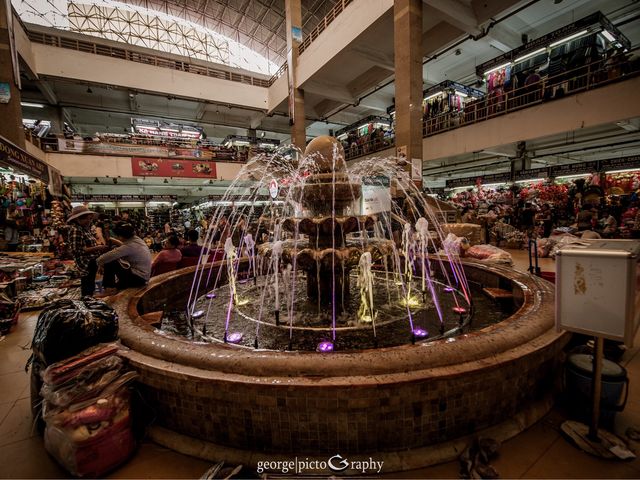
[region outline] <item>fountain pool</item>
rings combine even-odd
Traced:
[[[121,294],[113,302],[120,316],[120,336],[132,366],[140,372],[140,391],[157,418],[151,436],[161,443],[193,455],[252,465],[262,460],[299,455],[324,459],[338,453],[351,458],[374,456],[385,461],[384,472],[414,468],[456,457],[470,435],[486,434],[501,440],[521,431],[549,410],[559,353],[568,339],[555,331],[552,284],[506,267],[461,260],[450,254],[435,255],[443,240],[435,214],[422,208],[410,179],[386,160],[346,170],[339,147],[329,139],[321,144],[310,149],[295,168],[277,159],[264,159],[266,172],[278,171],[280,182],[289,177],[282,210],[270,216],[268,241],[254,245],[246,233],[233,236],[242,212],[250,216],[252,202],[248,202],[248,210],[229,215],[229,235],[215,235],[224,213],[217,211],[205,240],[211,248],[224,248],[225,259],[154,278],[145,289]],[[414,200],[400,208],[393,201],[388,211],[367,213],[357,209],[363,173],[393,175],[406,198]],[[180,312],[184,336],[147,322],[163,309],[166,328],[170,311]],[[482,287],[500,288],[513,293],[513,299],[499,305],[482,296]],[[269,183],[273,177],[263,172],[257,185]]]

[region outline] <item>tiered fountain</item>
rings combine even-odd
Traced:
[[[121,295],[114,304],[120,314],[122,343],[130,347],[130,364],[140,372],[140,390],[158,419],[151,436],[159,442],[189,454],[253,465],[260,461],[297,455],[326,460],[337,453],[352,459],[369,456],[385,461],[384,472],[412,468],[458,456],[467,435],[486,434],[502,440],[528,426],[550,408],[550,395],[558,354],[566,339],[554,331],[552,286],[543,280],[504,267],[465,262],[446,249],[435,255],[443,240],[436,213],[420,201],[421,193],[392,159],[371,159],[347,168],[341,146],[332,138],[313,140],[298,166],[277,156],[259,158],[249,163],[240,175],[255,179],[257,188],[236,203],[244,206],[229,214],[230,237],[220,243],[226,258],[213,264],[205,263],[154,279],[147,288]],[[254,246],[253,236],[238,232],[244,215],[252,216],[256,196],[274,179],[288,187],[281,193],[282,211],[267,213],[270,242]],[[365,215],[358,206],[364,177],[389,176],[411,209],[392,201],[389,209]],[[172,309],[189,322],[187,336],[177,336],[166,329]],[[513,293],[513,299],[499,305],[481,294],[482,287],[498,287]],[[214,240],[224,210],[215,211],[205,242],[214,249]],[[163,315],[162,326],[148,324]]]

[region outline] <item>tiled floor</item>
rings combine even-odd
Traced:
[[[68,474],[52,460],[44,450],[42,439],[33,429],[29,406],[29,391],[28,376],[24,371],[36,318],[34,314],[22,316],[16,329],[0,341],[0,478],[69,478]],[[603,461],[585,454],[567,442],[559,432],[559,427],[566,417],[559,406],[531,428],[501,446],[500,455],[492,464],[502,478],[640,478],[640,459],[628,462]],[[178,454],[150,442],[144,442],[130,461],[111,474],[108,478],[199,478],[210,466],[209,462]],[[630,395],[625,411],[617,415],[615,429],[622,436],[628,426],[640,427],[640,372],[640,347],[626,351],[622,361],[628,372],[630,380]],[[458,462],[451,462],[417,471],[384,475],[388,478],[458,478]],[[513,252],[516,268],[524,270],[528,266],[525,252]],[[547,271],[554,269],[553,260],[541,259],[540,268]],[[631,443],[631,448],[640,451],[640,443]],[[636,344],[640,346],[640,336]]]

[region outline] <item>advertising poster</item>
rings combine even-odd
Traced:
[[[216,164],[210,162],[193,160],[171,159],[132,157],[132,170],[134,176],[159,177],[198,178],[216,179]]]
[[[1,103],[5,104],[10,102],[11,97],[10,84],[6,82],[0,82],[0,103]]]

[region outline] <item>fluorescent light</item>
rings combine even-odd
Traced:
[[[640,168],[631,168],[627,169],[625,169],[606,171],[605,174],[622,173],[632,172],[636,171],[640,171]]]
[[[439,91],[439,92],[433,94],[429,96],[424,99],[425,101],[438,96],[444,93],[443,91]]]
[[[504,182],[500,182],[498,183],[482,184],[482,187],[493,187],[497,186],[506,185],[506,183]]]
[[[547,49],[544,47],[524,55],[516,59],[515,59],[513,63],[518,63],[523,60],[543,52]]]
[[[233,142],[235,143],[233,144],[238,145],[250,145],[250,142],[241,140],[237,140]]]
[[[582,36],[588,33],[588,30],[583,30],[581,31],[576,33],[565,38],[555,42],[549,45],[551,48],[562,44],[574,39]]]
[[[25,107],[40,108],[44,108],[44,106],[43,104],[27,102],[21,102],[21,106]]]
[[[501,65],[493,68],[484,72],[484,75],[488,75],[488,74],[506,67],[512,64],[510,63],[512,62],[508,62],[506,63]]]
[[[468,95],[466,93],[457,91],[455,93],[459,96],[464,97],[468,97]]]
[[[566,179],[581,178],[591,175],[588,173],[585,174],[579,174],[560,176],[554,178],[557,180],[562,179]]]
[[[606,29],[601,32],[604,37],[611,42],[617,41],[616,40],[616,39],[613,34],[612,34],[607,30]]]
[[[544,178],[532,178],[530,179],[518,180],[514,182],[517,183],[523,183],[536,182],[543,181],[546,179]]]

